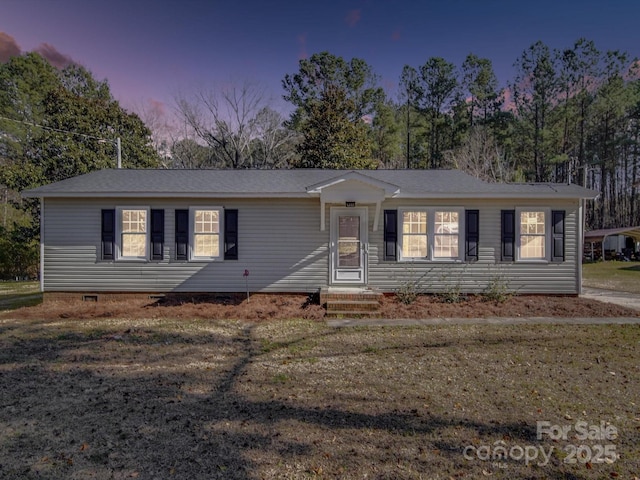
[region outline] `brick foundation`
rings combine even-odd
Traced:
[[[156,300],[164,298],[182,298],[191,300],[196,299],[202,301],[209,299],[217,300],[231,298],[241,297],[246,298],[246,293],[175,293],[141,292],[44,292],[43,297],[43,301],[45,304],[49,302],[66,302],[70,303],[81,302],[116,302]]]

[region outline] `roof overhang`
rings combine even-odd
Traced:
[[[302,192],[218,192],[214,191],[200,192],[178,192],[164,191],[134,192],[126,191],[116,192],[112,191],[104,192],[48,192],[44,193],[28,191],[23,191],[21,195],[25,198],[156,198],[160,197],[165,198],[300,198],[319,197],[321,192],[312,191]],[[385,189],[385,198],[428,199],[534,199],[542,200],[549,199],[575,199],[585,198],[590,199],[594,197],[583,197],[573,194],[540,192],[524,193],[502,193],[468,192],[451,193],[435,192],[403,192],[398,189],[388,196]],[[342,186],[348,186],[348,183],[342,183]]]
[[[585,241],[594,242],[603,242],[608,236],[617,235],[623,235],[628,236],[633,238],[637,241],[640,241],[640,226],[636,226],[634,227],[625,227],[609,229],[603,229],[590,231],[585,233]]]
[[[25,198],[208,198],[283,198],[309,198],[309,194],[302,192],[275,192],[271,193],[257,192],[218,192],[214,191],[206,192],[172,192],[168,191],[160,192],[76,192],[62,192],[32,193],[29,191],[24,191],[21,195]]]

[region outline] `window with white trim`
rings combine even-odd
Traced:
[[[524,260],[545,260],[547,257],[547,250],[546,246],[547,242],[546,215],[546,211],[534,210],[521,210],[516,218],[518,231],[519,259]]]
[[[146,260],[148,256],[149,232],[149,209],[145,207],[120,207],[118,210],[118,221],[117,225],[119,234],[118,239],[119,259],[130,260]]]
[[[200,207],[192,207],[190,210],[191,223],[192,227],[190,232],[191,238],[191,259],[198,260],[209,260],[221,258],[222,246],[222,208]]]
[[[401,217],[402,226],[401,230],[402,240],[402,256],[408,258],[426,258],[428,253],[427,220],[427,211],[403,211]]]
[[[420,207],[412,208],[411,207],[399,209],[399,246],[400,260],[408,261],[417,260],[456,260],[460,258],[460,250],[463,215],[464,209],[444,207]]]
[[[435,211],[434,239],[434,247],[433,258],[457,258],[459,255],[459,227],[460,213],[457,211]]]

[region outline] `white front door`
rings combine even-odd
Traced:
[[[367,237],[368,227],[367,208],[344,208],[332,207],[331,212],[331,284],[346,284],[365,285],[367,281],[367,263],[368,241]]]

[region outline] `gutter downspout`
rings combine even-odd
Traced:
[[[45,230],[44,226],[45,222],[45,202],[43,196],[40,201],[40,290],[43,294],[44,290],[44,257],[45,235]]]
[[[577,285],[578,295],[581,295],[583,290],[582,288],[583,278],[583,269],[582,267],[584,251],[584,239],[585,217],[584,219],[585,211],[585,206],[586,200],[582,198],[579,202],[579,215],[580,231],[578,237],[578,245],[576,258],[577,260],[577,276],[578,280]]]

